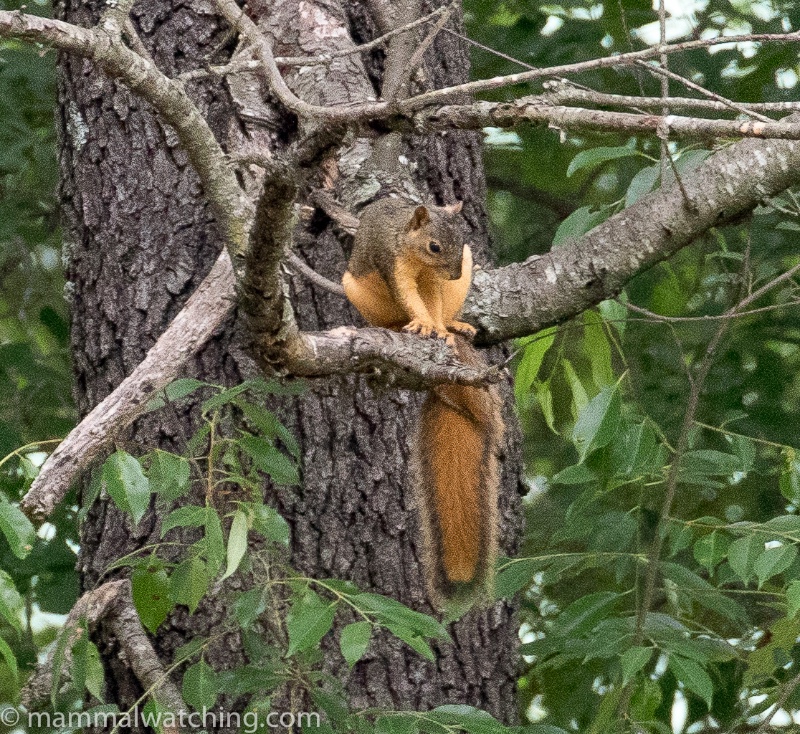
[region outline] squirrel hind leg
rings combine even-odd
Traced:
[[[348,299],[370,325],[381,327],[397,329],[408,321],[408,317],[403,308],[395,300],[385,282],[377,271],[371,273],[365,276],[357,278],[348,271],[343,275],[342,284]]]

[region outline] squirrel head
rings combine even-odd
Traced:
[[[463,241],[459,235],[456,217],[462,209],[462,201],[453,205],[441,207],[419,205],[415,208],[406,226],[405,240],[411,254],[425,267],[434,269],[443,279],[456,280],[462,276]]]

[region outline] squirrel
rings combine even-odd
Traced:
[[[423,567],[432,601],[438,606],[489,595],[496,550],[497,494],[499,479],[498,454],[503,432],[500,396],[495,386],[475,387],[444,383],[429,391],[423,404],[414,442],[412,468],[414,488],[421,515]],[[417,205],[401,199],[385,198],[368,205],[362,212],[349,263],[342,282],[347,298],[371,325],[444,339],[461,361],[476,368],[486,364],[470,342],[477,330],[457,318],[467,295],[472,278],[472,253],[458,235],[456,220],[463,204],[441,207]]]

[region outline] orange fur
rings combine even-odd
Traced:
[[[342,282],[347,298],[371,325],[387,328],[398,328],[409,320],[406,312],[403,308],[392,296],[386,283],[376,270],[367,275],[356,279],[350,272],[346,272],[343,277]]]
[[[469,582],[474,578],[481,544],[480,533],[480,519],[477,515],[479,483],[483,450],[483,438],[470,421],[445,407],[440,407],[427,419],[427,429],[421,438],[422,445],[430,454],[430,465],[433,471],[434,504],[440,527],[442,559],[447,580],[451,582]]]
[[[500,397],[495,387],[478,388],[448,384],[439,386],[429,394],[423,405],[415,447],[414,468],[417,479],[415,483],[422,516],[424,559],[429,570],[428,576],[431,594],[440,603],[462,592],[481,594],[490,583],[495,558],[499,465],[497,456],[503,432],[500,410]],[[466,340],[459,337],[456,342],[459,359],[475,367],[483,360]]]

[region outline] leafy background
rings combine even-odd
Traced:
[[[684,251],[631,282],[619,302],[607,302],[568,323],[521,341],[515,366],[517,407],[525,432],[528,527],[521,557],[500,562],[498,594],[521,594],[524,662],[520,676],[521,712],[536,731],[729,731],[752,731],[769,705],[781,702],[775,724],[788,725],[799,706],[800,542],[800,342],[793,279],[757,303],[777,308],[735,320],[715,354],[679,469],[676,500],[661,520],[666,481],[689,397],[689,376],[700,363],[719,321],[657,322],[625,309],[626,301],[667,317],[719,316],[745,294],[799,262],[800,203],[791,192],[761,206],[750,220],[712,231]],[[0,42],[0,453],[0,616],[0,701],[14,702],[40,651],[55,640],[58,626],[75,599],[76,509],[67,503],[35,537],[14,506],[49,446],[41,442],[63,436],[76,419],[70,396],[67,315],[60,272],[53,123],[54,54],[11,42]],[[491,227],[501,261],[516,261],[566,243],[660,184],[659,141],[614,135],[579,136],[525,127],[512,133],[485,131]],[[468,37],[535,67],[572,62],[637,48],[658,39],[657,11],[640,0],[546,4],[524,0],[466,0]],[[279,548],[284,539],[280,520],[255,501],[235,514],[227,539],[203,507],[172,519],[203,528],[204,541],[179,567],[151,561],[134,569],[135,592],[146,627],[155,629],[176,602],[194,608],[211,578],[242,562],[242,535],[255,530]],[[364,653],[374,625],[386,626],[423,655],[432,655],[426,641],[446,636],[442,626],[347,586],[298,580],[293,588],[285,652],[314,670],[313,648],[343,605],[365,614],[342,639],[342,654],[353,663]],[[670,57],[671,70],[740,102],[796,100],[798,75],[796,44],[724,46]],[[668,39],[751,32],[784,32],[800,28],[800,7],[794,2],[668,2]],[[172,501],[183,491],[186,457],[113,455],[102,471],[112,497],[135,516],[150,491]],[[184,696],[196,706],[227,686],[247,691],[248,674],[262,682],[269,665],[278,684],[281,658],[250,637],[250,653],[265,666],[226,681],[202,662],[202,641],[185,655]],[[224,469],[233,476],[237,452],[244,452],[259,470],[296,481],[292,455],[275,450],[276,423],[262,413],[259,430],[232,443]],[[477,712],[443,710],[426,718],[410,713],[378,719],[380,731],[500,731]],[[577,81],[601,92],[658,95],[659,83],[645,71],[620,68],[584,73]],[[637,627],[649,550],[657,537],[663,540],[652,610]],[[478,78],[519,71],[520,65],[475,47],[473,74]],[[210,416],[229,402],[250,406],[245,393],[214,398],[214,387],[184,384],[173,387],[174,400],[195,389],[206,390]],[[710,150],[674,142],[669,144],[679,176],[697,166]],[[94,696],[100,689],[90,647],[72,653],[84,672],[76,678]],[[268,601],[258,595],[241,599],[234,614],[244,630]],[[494,100],[542,90],[538,84],[486,95]],[[322,696],[319,707],[347,715]],[[30,2],[28,12],[48,12],[48,6]],[[151,599],[167,597],[167,606],[154,606]]]

